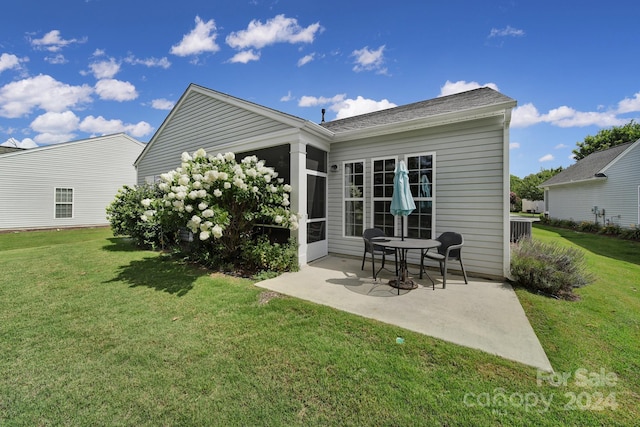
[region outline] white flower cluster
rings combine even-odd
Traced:
[[[250,200],[269,206],[264,209],[257,209],[261,214],[262,222],[266,219],[277,225],[297,229],[299,216],[289,211],[291,186],[285,183],[272,168],[268,167],[255,156],[246,156],[240,163],[236,163],[235,154],[231,152],[210,157],[202,147],[191,155],[186,152],[181,155],[181,167],[161,175],[161,182],[157,185],[164,194],[159,203],[159,208],[174,212],[186,221],[186,226],[201,240],[206,240],[212,237],[219,238],[223,235],[229,216],[229,204],[237,204],[241,200]],[[141,217],[145,221],[158,212],[150,209]],[[153,204],[149,198],[142,201],[144,208],[148,208]]]

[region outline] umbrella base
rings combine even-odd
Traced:
[[[399,279],[393,279],[388,282],[389,286],[396,288],[399,290],[401,289],[406,290],[418,289],[418,284],[411,279],[403,280]]]

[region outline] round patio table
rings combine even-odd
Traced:
[[[417,284],[412,279],[408,277],[407,260],[407,254],[410,249],[420,249],[422,254],[422,250],[440,247],[441,243],[436,239],[394,238],[381,237],[372,239],[371,242],[378,246],[395,249],[400,266],[396,266],[396,271],[400,275],[389,281],[389,285],[398,289],[398,295],[401,289],[413,289],[417,288]],[[435,289],[435,283],[428,273],[425,272],[432,284]],[[421,267],[420,278],[422,278],[423,271]]]

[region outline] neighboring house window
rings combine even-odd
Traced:
[[[344,173],[343,176],[344,235],[349,236],[361,237],[364,230],[364,210],[365,206],[364,201],[364,161],[355,161],[353,162],[345,162],[343,166]]]
[[[435,173],[435,154],[429,153],[422,154],[408,155],[406,158],[407,167],[409,174],[409,182],[416,208],[407,218],[407,228],[406,235],[411,238],[419,238],[428,239],[433,238],[434,222],[434,214],[433,203],[435,191],[434,181]]]
[[[392,158],[372,159],[372,217],[373,227],[381,229],[388,236],[392,236],[396,235],[395,224],[395,218],[390,212],[390,206],[393,194],[393,186],[394,172],[397,158],[393,157]]]
[[[69,188],[55,188],[55,218],[73,218],[73,189]]]

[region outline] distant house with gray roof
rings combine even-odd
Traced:
[[[155,181],[161,174],[180,166],[182,151],[192,152],[202,147],[210,154],[233,151],[237,156],[256,155],[277,171],[293,187],[291,206],[293,211],[303,214],[299,229],[293,232],[299,243],[298,257],[301,265],[330,253],[362,257],[363,250],[362,230],[372,227],[381,228],[388,235],[435,238],[445,231],[454,230],[463,234],[465,239],[465,268],[470,272],[486,276],[503,277],[509,272],[509,124],[516,101],[490,88],[483,88],[338,120],[316,123],[191,83],[136,161],[139,184]],[[403,160],[409,169],[409,179],[417,208],[404,223],[389,213],[395,164]],[[410,252],[410,261],[419,262],[419,254]]]
[[[640,139],[593,153],[541,184],[545,195],[545,210],[550,218],[572,220],[578,222],[586,221],[601,224],[614,224],[623,227],[630,227],[640,225]]]

